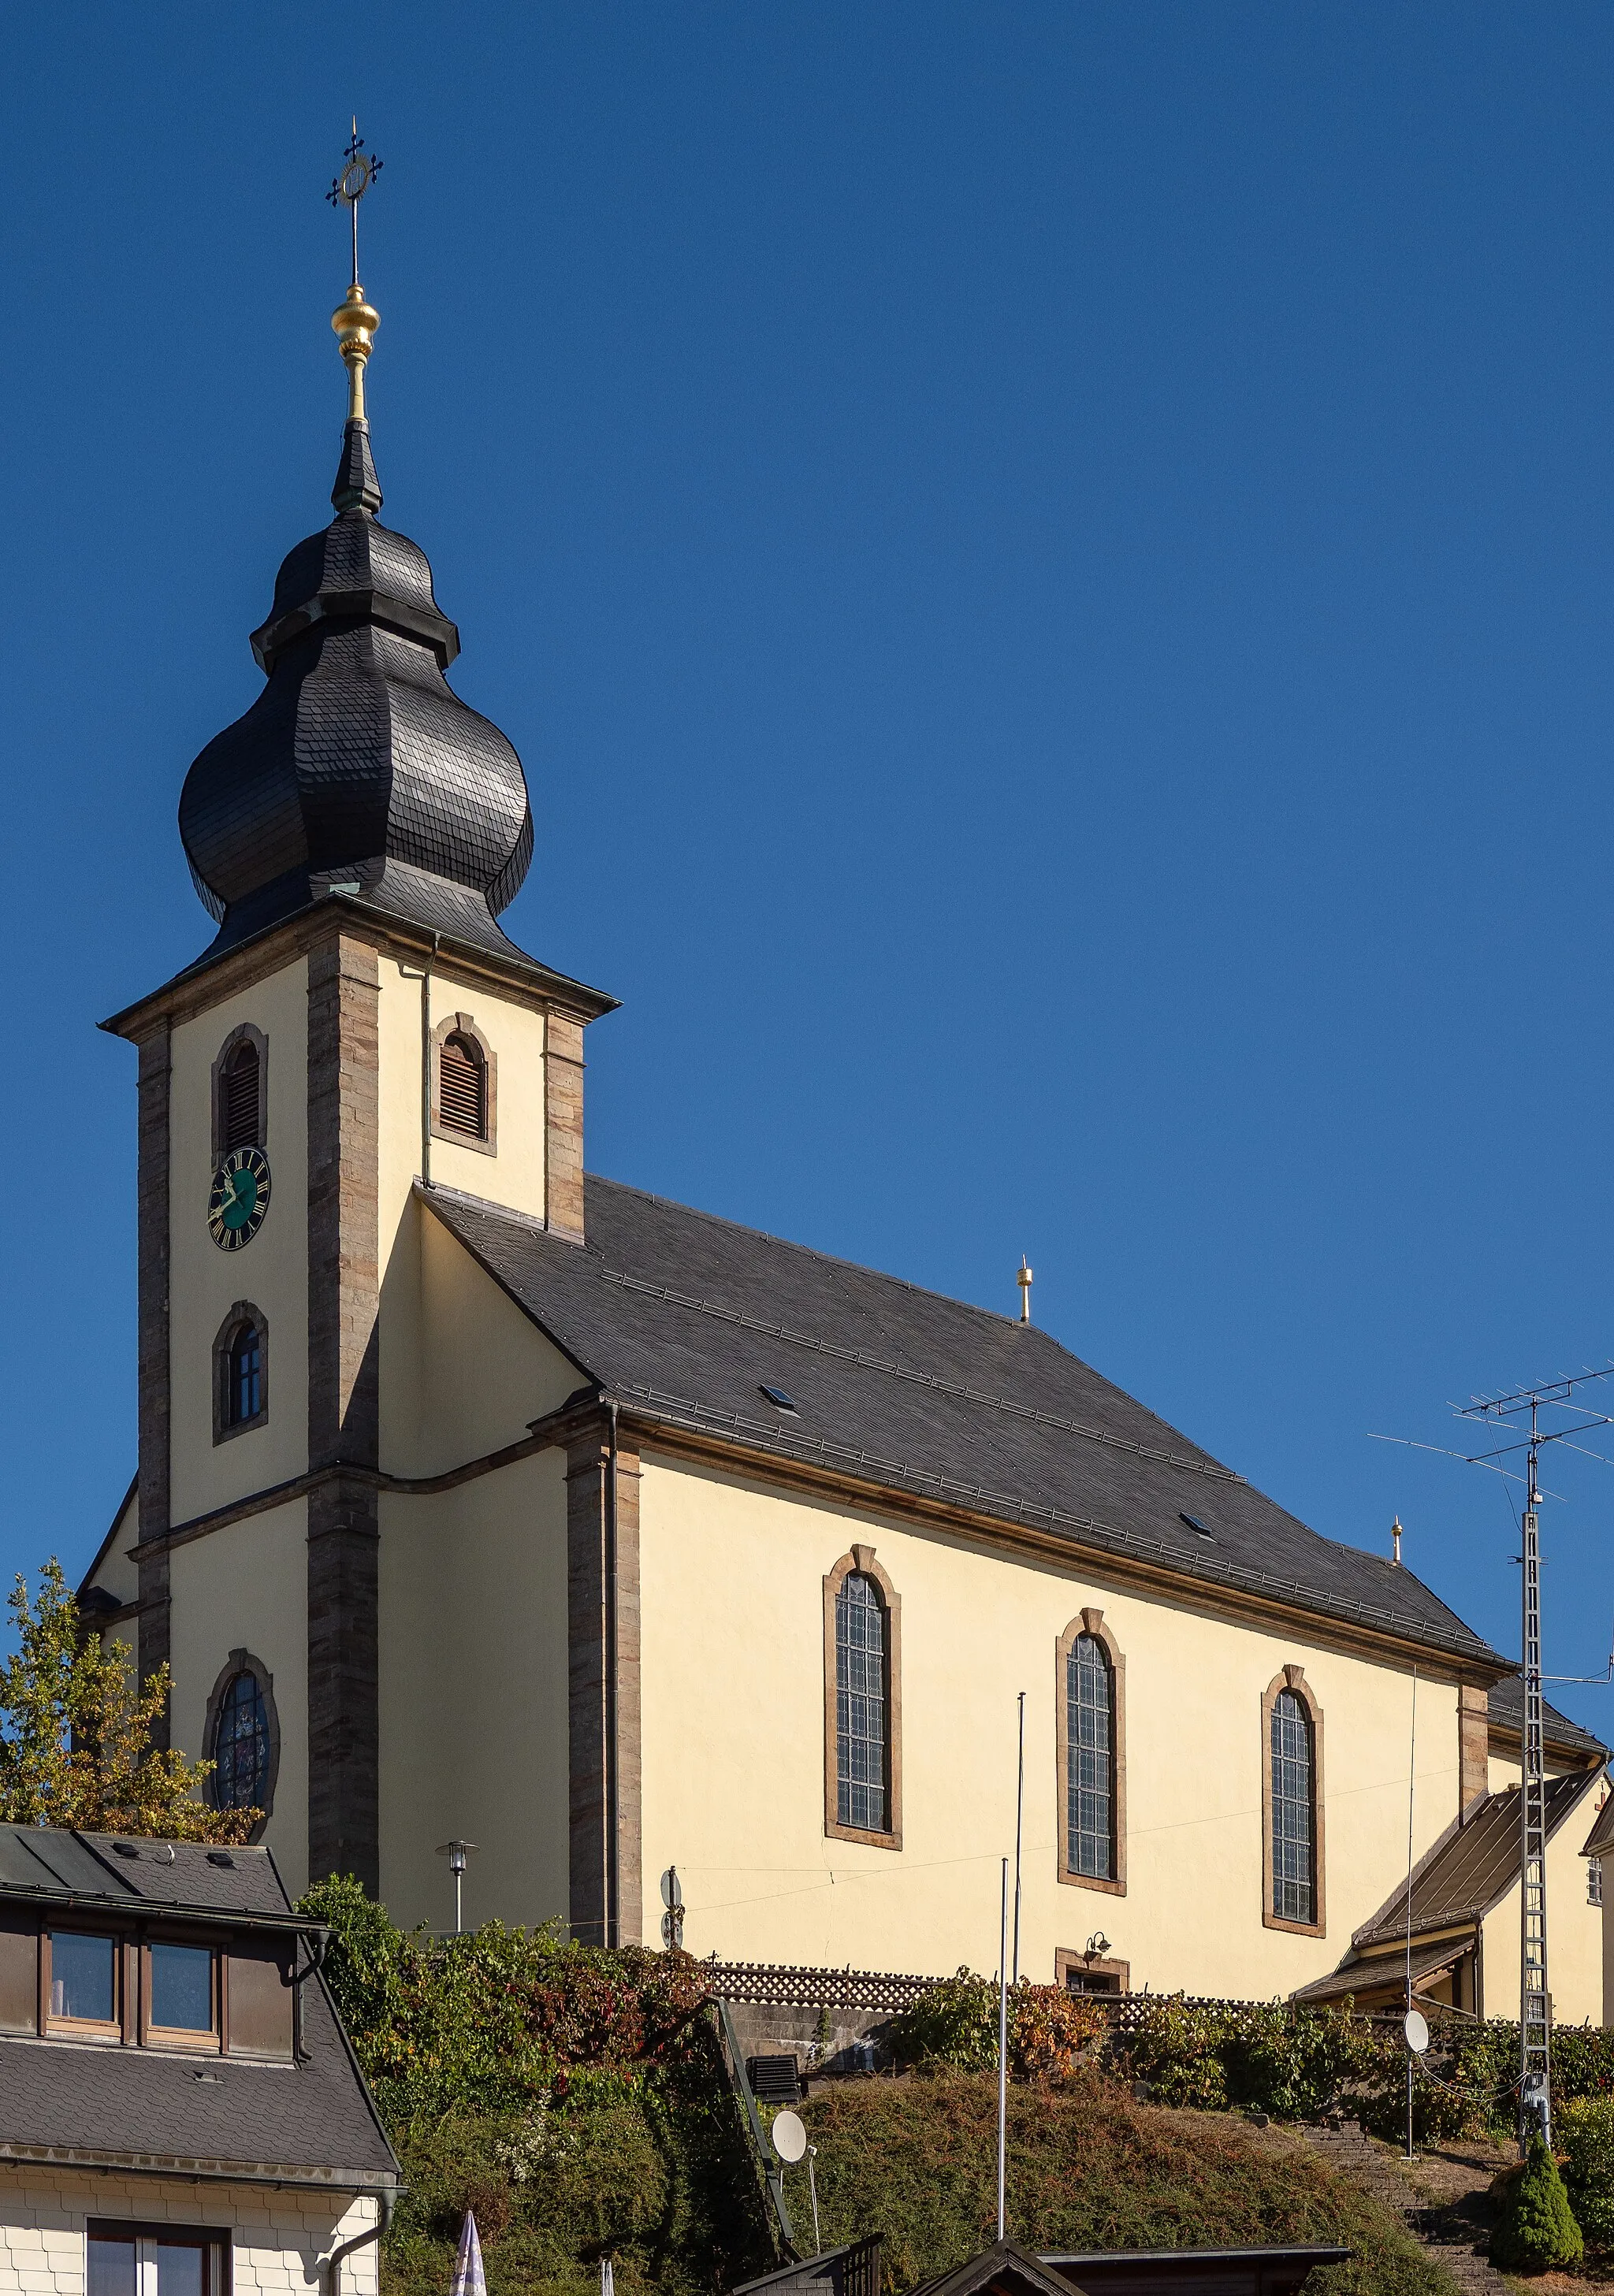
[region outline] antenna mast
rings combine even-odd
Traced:
[[[1545,1795],[1541,1631],[1538,1459],[1543,1446],[1612,1422],[1573,1402],[1573,1390],[1581,1382],[1614,1375],[1612,1365],[1470,1405],[1457,1415],[1503,1423],[1528,1415],[1528,1437],[1503,1448],[1526,1452],[1526,1491],[1522,1521],[1522,1688],[1520,1848],[1520,2060],[1519,2120],[1521,2138],[1538,2131],[1550,2145],[1552,2139],[1550,2079],[1551,2011],[1548,1976]],[[1548,1406],[1565,1407],[1583,1414],[1571,1427],[1542,1430],[1539,1414]],[[1489,1464],[1501,1453],[1490,1453],[1472,1462]]]

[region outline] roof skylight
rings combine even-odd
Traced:
[[[797,1414],[797,1406],[788,1393],[781,1388],[761,1382],[760,1390],[769,1401],[782,1412]]]

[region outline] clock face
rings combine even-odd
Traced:
[[[212,1183],[208,1216],[210,1232],[216,1246],[229,1252],[243,1248],[255,1237],[266,1217],[270,1193],[270,1172],[267,1158],[260,1148],[253,1146],[232,1152],[218,1166]]]

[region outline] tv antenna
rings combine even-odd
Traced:
[[[1520,1882],[1520,2131],[1525,2136],[1537,2129],[1550,2146],[1552,2138],[1550,2083],[1551,2017],[1548,1974],[1545,1796],[1541,1638],[1538,1461],[1541,1451],[1553,1442],[1582,1449],[1571,1438],[1614,1423],[1614,1414],[1600,1414],[1574,1399],[1577,1387],[1614,1376],[1614,1364],[1454,1407],[1458,1417],[1521,1430],[1516,1440],[1472,1457],[1470,1464],[1494,1467],[1502,1457],[1524,1452],[1525,1503],[1521,1519],[1523,1719],[1521,1737]],[[1543,1426],[1541,1414],[1549,1409],[1574,1412],[1579,1416],[1563,1427]]]

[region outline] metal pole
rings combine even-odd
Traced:
[[[1017,1986],[1020,1972],[1020,1952],[1024,1775],[1024,1733],[1025,1693],[1017,1693],[1018,1717],[1018,1733],[1012,1965],[1012,1983]]]
[[[1412,1952],[1413,1918],[1412,1898],[1415,1788],[1417,1670],[1415,1665],[1412,1671],[1407,1856],[1405,1959],[1405,2012],[1410,2016],[1413,2007]],[[1413,2160],[1413,2100],[1414,2084],[1413,2054],[1409,2042],[1407,2048],[1406,2118],[1406,2160]]]
[[[1000,1956],[999,2054],[997,2145],[997,2237],[1000,2243],[1006,2238],[1006,2128],[1008,1986],[1007,1982],[1009,1861],[1006,1857],[1001,1862]]]
[[[808,2148],[808,2162],[814,2233],[814,2255],[821,2253],[822,2248],[814,2166],[816,2156],[816,2146],[810,2144]]]
[[[463,1885],[464,1871],[463,1866],[457,1866],[455,1872],[456,1902],[456,1935],[463,1934]]]
[[[1521,2144],[1537,2131],[1551,2144],[1550,2055],[1550,1998],[1548,1994],[1544,1749],[1542,1701],[1536,1406],[1532,1398],[1526,1505],[1522,1525],[1522,1644],[1524,1709],[1520,1808],[1521,1980],[1519,2130]]]

